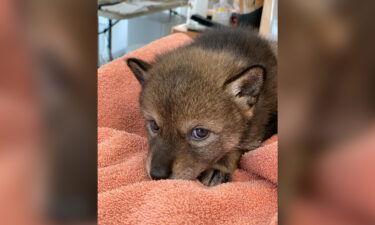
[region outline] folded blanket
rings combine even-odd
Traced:
[[[140,88],[138,83],[129,70],[124,62],[124,58],[120,58],[100,68],[98,78],[98,144],[98,223],[103,224],[217,224],[277,224],[277,141],[275,136],[261,147],[244,155],[240,163],[240,169],[236,170],[232,182],[208,188],[197,181],[173,180],[167,180],[151,181],[145,172],[144,163],[147,151],[147,140],[145,136],[144,124],[137,101]],[[189,38],[182,34],[175,34],[162,39],[126,56],[127,57],[137,57],[149,61],[156,55],[190,42]]]

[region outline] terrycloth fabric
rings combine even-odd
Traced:
[[[124,57],[104,66],[99,69],[98,84],[98,111],[99,115],[98,144],[98,220],[100,224],[145,224],[149,225],[174,224],[277,224],[277,141],[275,137],[262,147],[246,154],[242,158],[240,165],[241,169],[235,171],[233,182],[209,188],[196,181],[173,180],[151,181],[145,172],[144,163],[147,152],[147,144],[143,122],[138,103],[138,97],[140,86],[129,70],[124,62]],[[175,34],[157,41],[125,57],[137,57],[150,61],[157,54],[190,42],[189,38],[182,34]]]

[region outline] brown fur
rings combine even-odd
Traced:
[[[267,127],[272,117],[277,115],[276,84],[276,59],[265,41],[261,40],[264,49],[254,49],[267,58],[263,61],[259,60],[252,61],[245,57],[237,55],[233,52],[205,46],[205,41],[199,38],[195,43],[158,57],[152,65],[137,59],[128,59],[128,64],[142,85],[140,101],[146,120],[155,120],[160,128],[158,133],[153,132],[148,123],[150,152],[147,166],[149,174],[151,169],[169,170],[167,178],[178,179],[195,179],[199,177],[204,184],[213,185],[228,181],[232,172],[237,168],[237,163],[240,158],[242,151],[257,148],[266,135]],[[211,132],[206,139],[197,141],[191,138],[191,132],[196,126],[203,127]],[[261,39],[248,32],[238,34],[248,34],[257,41]],[[217,31],[206,34],[214,38]],[[234,35],[230,33],[222,35]]]

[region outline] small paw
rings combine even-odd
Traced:
[[[202,183],[207,186],[213,186],[217,185],[231,181],[231,175],[230,173],[226,173],[216,169],[210,169],[208,170],[203,172],[198,178],[201,182]]]

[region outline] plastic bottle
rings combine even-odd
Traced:
[[[231,8],[232,8],[230,4],[228,4],[227,0],[220,0],[220,2],[215,4],[213,8],[214,8],[214,15],[213,19],[214,21],[224,25],[229,25],[229,23],[231,15]]]

